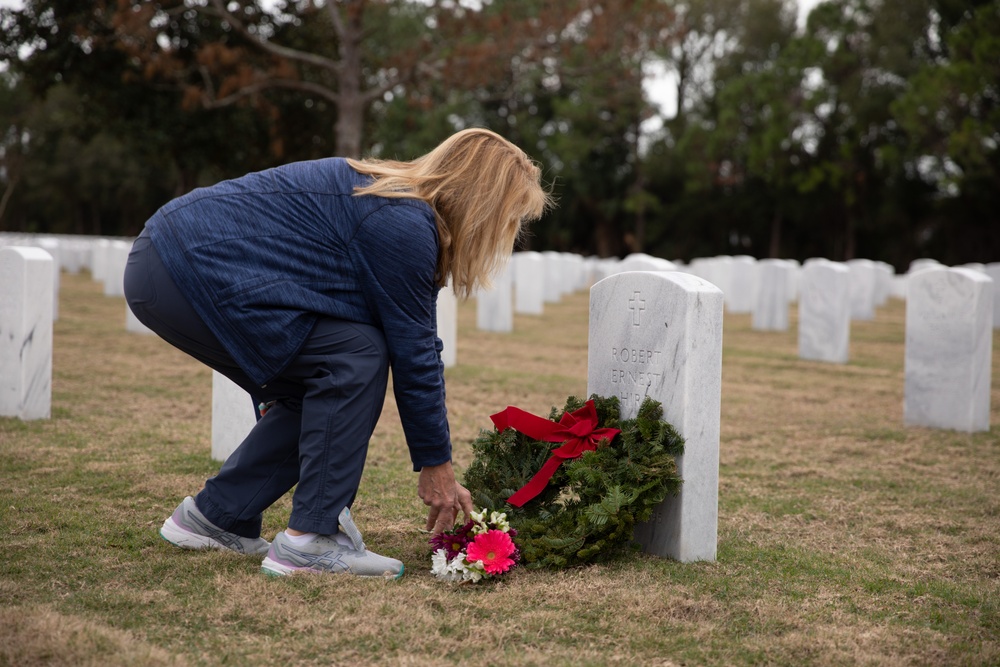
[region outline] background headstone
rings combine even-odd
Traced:
[[[72,238],[63,237],[61,251],[61,268],[70,274],[77,274],[90,263],[90,245],[88,241]]]
[[[487,290],[480,290],[476,296],[477,328],[480,330],[505,333],[513,331],[513,304],[512,281],[512,267],[508,265],[500,274],[494,277],[492,287]]]
[[[799,290],[799,280],[801,273],[802,265],[796,260],[787,260],[782,260],[788,268],[788,295],[790,304],[798,301]]]
[[[541,315],[544,311],[544,290],[545,272],[544,261],[540,253],[532,251],[517,252],[512,257],[514,288],[515,295],[514,302],[514,313],[523,314]]]
[[[131,243],[119,240],[113,240],[105,247],[104,288],[104,296],[117,297],[124,297],[124,277],[127,261],[131,248]]]
[[[890,292],[890,297],[902,300],[905,300],[906,296],[906,292],[907,274],[900,275],[895,275],[891,277]]]
[[[111,240],[106,238],[99,238],[92,242],[91,271],[91,276],[94,281],[103,284],[107,278],[107,273],[108,251],[111,245]]]
[[[35,247],[11,247],[0,248],[0,416],[15,417],[25,420],[48,419],[51,415],[53,325],[53,258],[45,250]]]
[[[57,322],[59,314],[59,295],[61,275],[62,258],[61,245],[59,240],[53,237],[39,237],[36,242],[37,246],[42,248],[52,257],[53,261],[52,267],[53,269],[53,320]]]
[[[839,363],[847,363],[849,356],[850,325],[851,321],[850,271],[844,264],[823,259],[814,259],[806,262],[801,272],[799,283],[799,328],[798,337],[799,355],[801,359]]]
[[[564,283],[563,294],[570,294],[589,287],[584,259],[580,254],[566,252],[562,253],[563,261]]]
[[[436,307],[437,333],[443,344],[442,357],[443,364],[446,368],[454,366],[457,362],[457,298],[450,284],[439,290]]]
[[[929,268],[909,277],[906,314],[904,424],[971,432],[990,430],[990,408],[993,302],[994,282],[981,271],[962,268]]]
[[[993,288],[993,328],[1000,328],[1000,262],[986,264],[985,269],[986,274],[994,281]]]
[[[668,260],[652,256],[645,253],[633,253],[626,256],[620,263],[617,270],[618,272],[639,271],[676,271],[677,267],[674,263]]]
[[[877,275],[874,262],[866,259],[853,259],[847,261],[846,264],[850,272],[851,312],[852,319],[866,321],[875,319]]]
[[[786,261],[777,259],[764,259],[757,263],[758,284],[757,295],[751,318],[751,329],[765,331],[787,331],[789,324],[789,294],[791,267]]]
[[[887,303],[892,291],[892,282],[895,275],[894,267],[886,262],[882,261],[875,261],[873,264],[875,271],[875,307],[882,307]]]
[[[247,436],[256,423],[256,411],[251,397],[245,390],[217,371],[212,370],[212,435],[211,458],[218,461],[225,461]]]
[[[719,446],[720,430],[722,341],[724,298],[722,292],[708,281],[691,274],[676,272],[636,272],[617,274],[595,284],[591,290],[588,365],[588,395],[619,396],[623,418],[633,418],[646,395],[662,403],[665,418],[686,440],[684,453],[677,461],[683,484],[678,496],[668,498],[657,508],[652,520],[637,528],[635,537],[648,552],[684,561],[715,560],[717,545]]]
[[[561,299],[562,295],[563,269],[563,262],[561,253],[554,251],[545,251],[541,253],[544,264],[545,275],[544,280],[544,301],[547,303],[558,303]]]
[[[756,301],[759,282],[757,260],[750,256],[733,256],[727,267],[724,263],[720,268],[728,268],[728,279],[724,279],[728,289],[725,293],[725,305],[729,312],[736,314],[748,314],[752,312]]]

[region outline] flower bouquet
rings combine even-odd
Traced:
[[[433,550],[431,571],[438,579],[460,583],[470,582],[474,583],[499,576],[510,571],[519,562],[520,553],[513,539],[517,533],[509,524],[505,513],[494,511],[487,516],[487,510],[472,512],[468,521],[462,527],[449,531],[445,531],[431,538],[430,543]]]

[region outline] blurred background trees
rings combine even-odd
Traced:
[[[137,234],[147,217],[167,200],[197,186],[290,161],[344,154],[407,158],[422,154],[459,127],[486,126],[508,137],[540,161],[560,206],[532,228],[526,247],[612,256],[641,251],[675,260],[729,253],[794,258],[878,258],[903,269],[915,257],[930,256],[951,264],[1000,259],[1000,0],[824,0],[798,27],[794,0],[274,0],[25,0],[21,8],[0,10],[0,230],[119,235]],[[651,85],[668,92],[674,108],[663,110],[650,97]]]

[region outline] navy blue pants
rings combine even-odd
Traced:
[[[382,411],[388,376],[388,354],[382,332],[373,326],[326,318],[320,318],[299,354],[280,375],[260,388],[239,368],[174,283],[145,231],[134,243],[125,272],[124,284],[127,303],[138,319],[167,342],[231,379],[249,393],[255,406],[262,402],[275,402],[195,499],[198,508],[214,525],[250,539],[261,535],[261,513],[296,485],[289,528],[323,534],[337,533],[337,519],[343,507],[352,505],[362,474],[369,440]]]

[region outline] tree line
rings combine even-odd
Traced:
[[[640,251],[674,260],[726,254],[792,258],[877,258],[904,270],[912,259],[926,255],[950,264],[1000,261],[1000,0],[824,0],[799,28],[794,0],[25,0],[22,9],[0,9],[0,231],[135,235],[159,205],[196,187],[290,161],[332,156],[416,157],[462,126],[488,126],[521,146],[541,164],[560,205],[532,227],[523,247],[612,257]],[[647,81],[655,68],[677,109],[663,111],[650,100]]]

